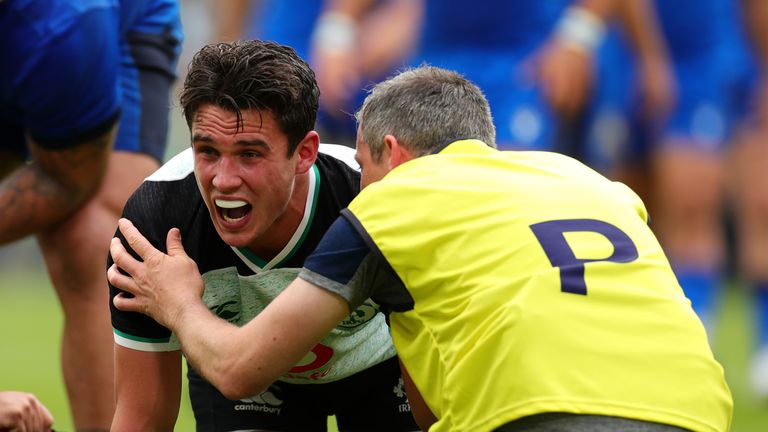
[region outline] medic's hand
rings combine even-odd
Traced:
[[[170,329],[174,329],[186,307],[191,304],[200,303],[204,285],[196,264],[185,252],[181,242],[180,231],[174,227],[167,233],[167,255],[153,247],[150,243],[129,220],[123,218],[118,221],[119,228],[130,247],[141,257],[142,261],[136,260],[125,248],[119,238],[112,238],[110,252],[114,262],[107,272],[107,278],[112,285],[133,295],[132,298],[124,293],[118,294],[113,300],[114,306],[119,310],[143,313]],[[127,275],[118,271],[123,270]]]

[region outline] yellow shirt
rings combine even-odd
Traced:
[[[658,242],[647,225],[647,215],[641,200],[626,186],[608,180],[573,159],[550,152],[499,152],[476,140],[457,141],[438,154],[414,159],[394,169],[381,181],[368,186],[348,207],[406,286],[414,301],[414,309],[390,315],[394,346],[430,408],[439,420],[430,431],[488,431],[521,417],[550,411],[618,416],[673,425],[696,431],[727,431],[732,416],[732,401],[722,368],[713,358],[705,331],[682,292]]]

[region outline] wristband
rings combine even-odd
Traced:
[[[336,12],[328,12],[321,15],[318,19],[311,38],[312,45],[317,48],[334,51],[346,51],[355,47],[357,35],[357,26],[353,19],[344,14]]]
[[[572,7],[567,9],[558,23],[555,32],[556,36],[563,41],[572,45],[589,53],[593,52],[604,37],[605,29],[605,24],[599,17],[592,12],[581,7]]]

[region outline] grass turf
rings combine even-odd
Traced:
[[[62,326],[62,314],[50,283],[42,269],[20,271],[16,268],[0,266],[0,355],[0,389],[27,391],[36,394],[55,416],[55,429],[65,431],[74,431],[68,407],[59,363],[60,337]],[[748,362],[751,351],[752,329],[752,313],[748,296],[740,286],[731,283],[724,294],[718,322],[713,337],[715,355],[725,367],[727,379],[734,396],[735,410],[731,432],[759,432],[768,431],[768,404],[760,403],[750,396],[747,378]],[[194,431],[194,421],[185,386],[180,413],[176,427],[176,431]],[[336,431],[334,420],[329,418],[330,431]]]

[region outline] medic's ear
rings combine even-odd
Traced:
[[[384,136],[385,153],[389,153],[389,168],[392,169],[414,158],[410,150],[406,148],[392,135],[389,134]]]

